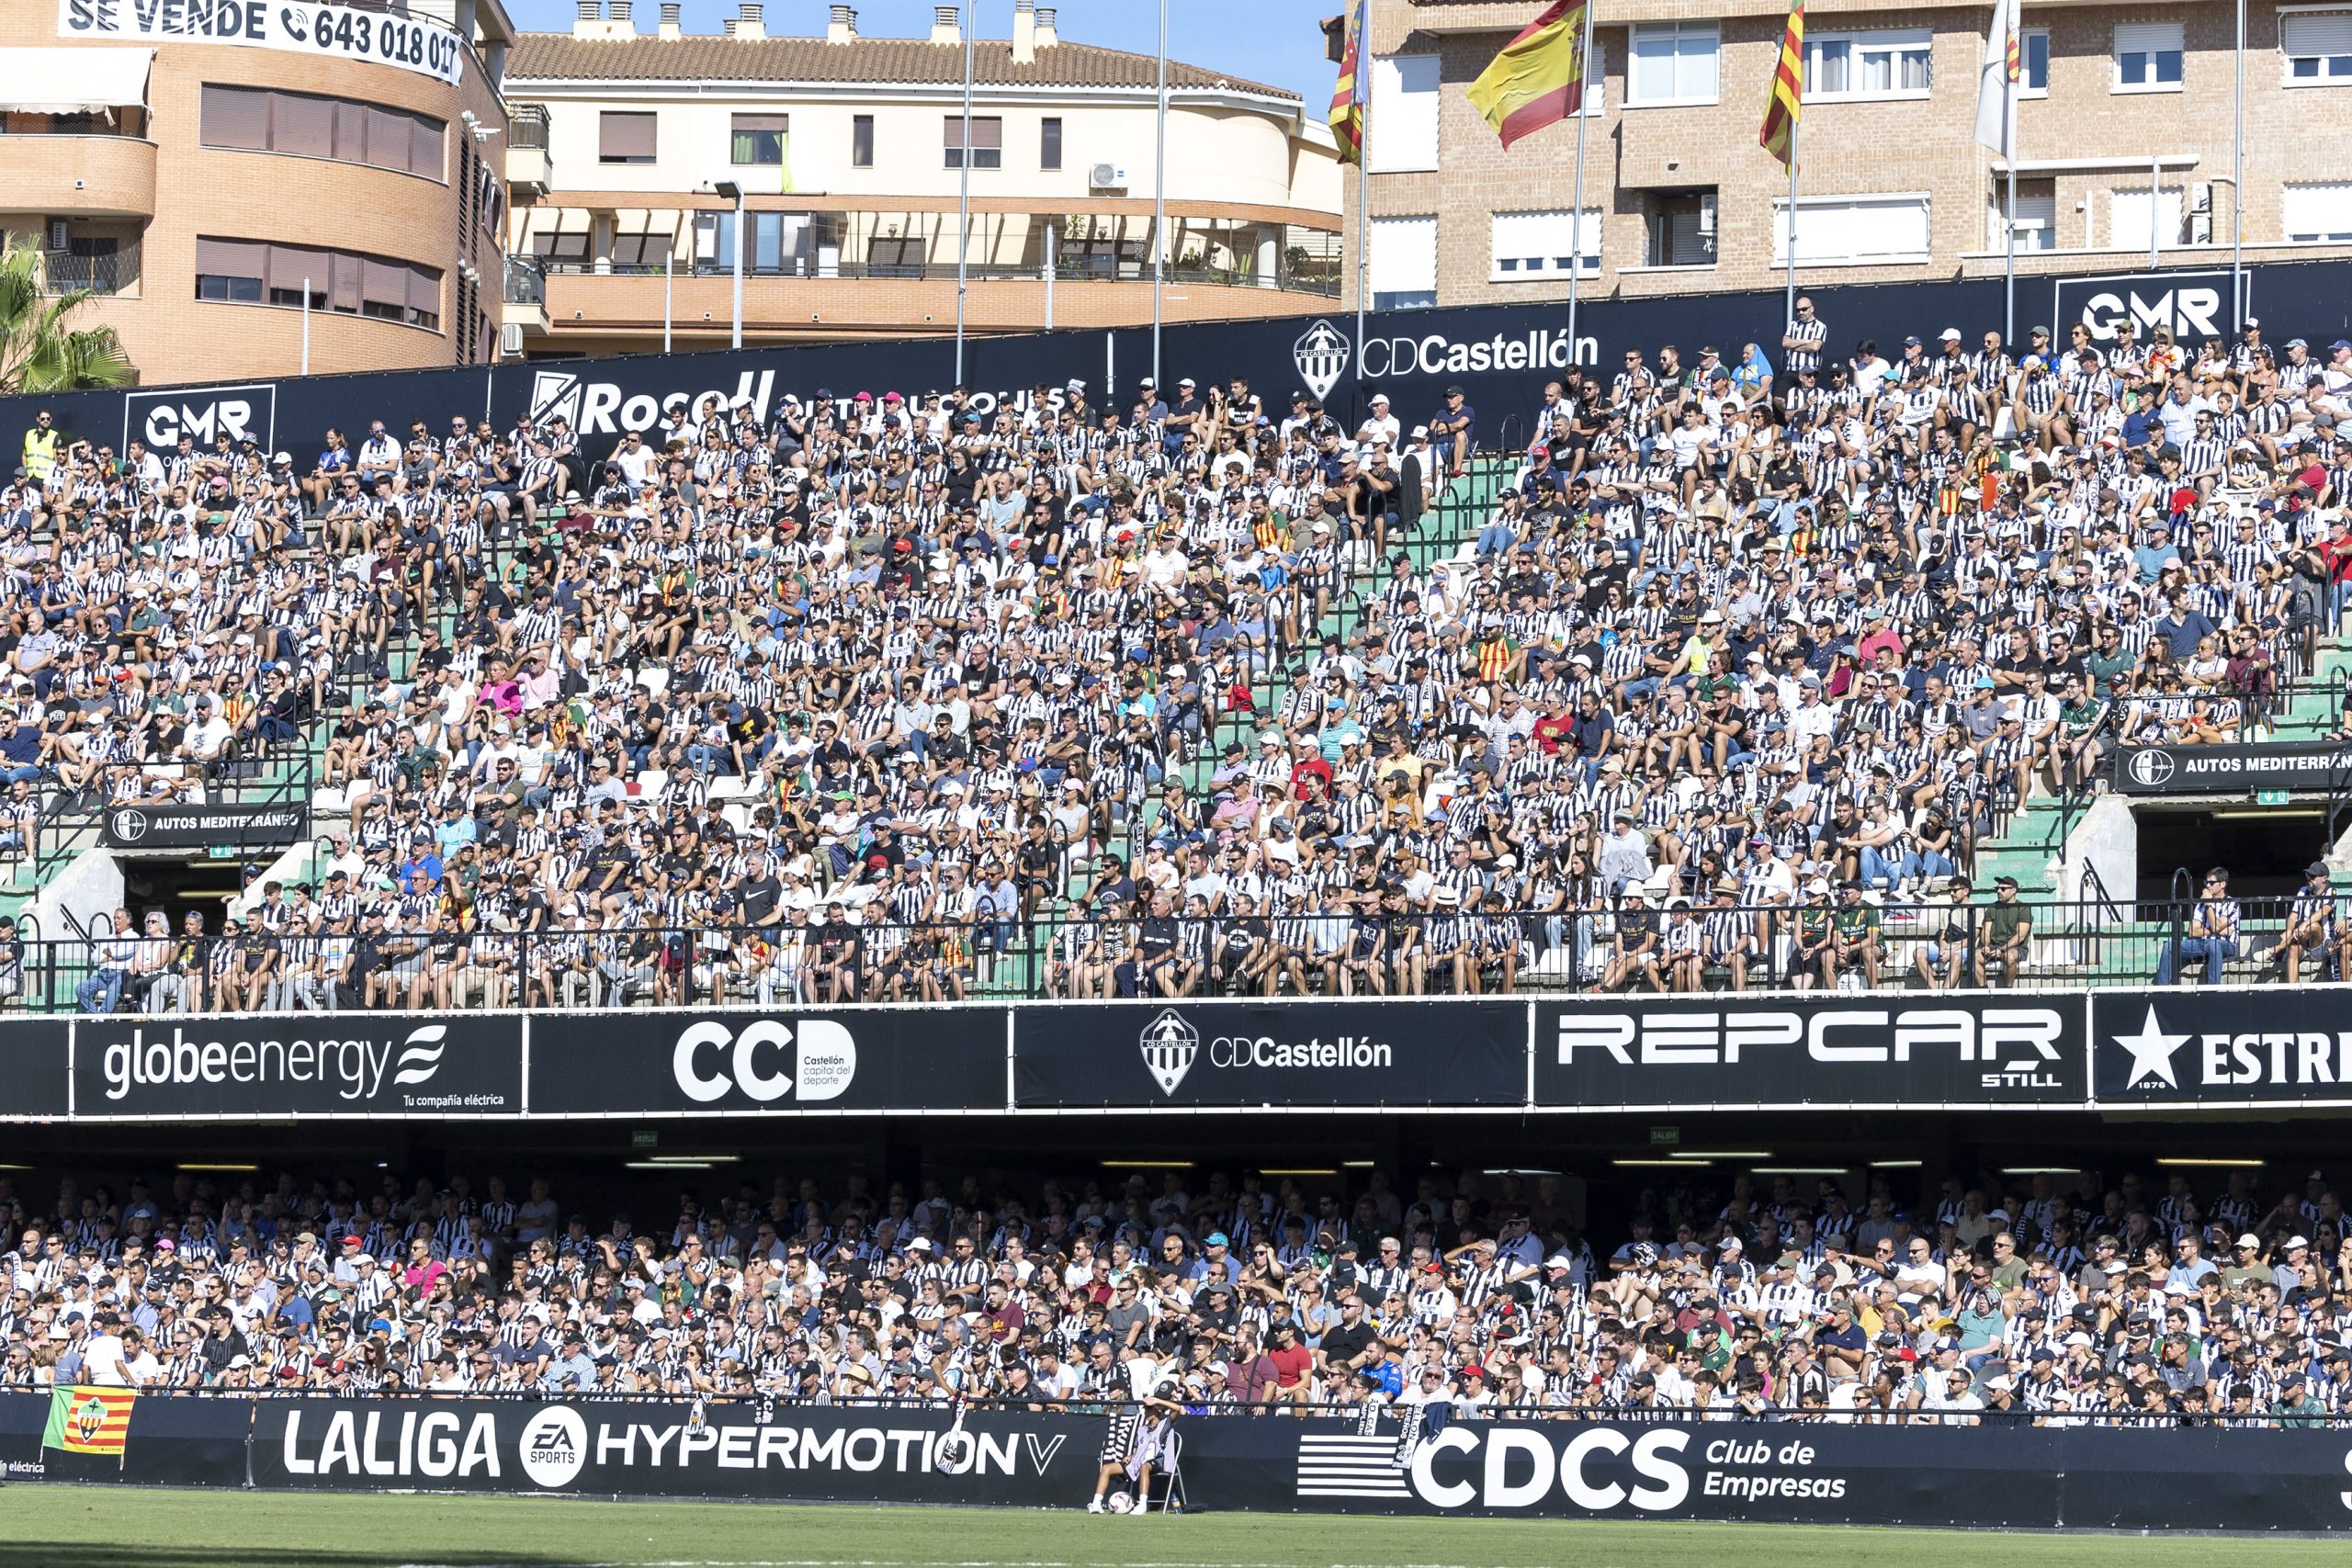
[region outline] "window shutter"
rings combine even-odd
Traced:
[[[362,257],[362,293],[365,303],[370,306],[386,307],[404,312],[408,302],[409,269],[405,265],[369,257]]]
[[[406,302],[410,310],[429,319],[436,318],[440,315],[442,275],[438,270],[422,266],[410,266],[408,270]]]
[[[265,276],[266,246],[263,243],[244,240],[198,238],[196,247],[196,270],[199,275],[259,279]]]
[[[2181,23],[2176,22],[2119,23],[2114,26],[2114,50],[2116,53],[2181,51],[2183,48],[2184,28]]]
[[[311,292],[325,292],[329,284],[330,263],[327,252],[303,247],[273,244],[268,249],[267,287],[296,293],[302,290],[305,277],[309,279]]]
[[[270,96],[266,91],[226,85],[206,84],[201,88],[201,140],[206,145],[247,150],[266,150],[269,145],[268,128]]]
[[[408,166],[412,173],[436,180],[444,179],[445,126],[443,122],[420,117],[411,118]]]
[[[656,115],[651,112],[629,111],[604,111],[600,118],[600,158],[610,161],[650,160],[656,153]]]
[[[784,133],[788,131],[788,114],[734,114],[731,120],[732,130],[738,133],[766,132]]]
[[[331,100],[283,93],[271,94],[271,146],[278,152],[324,158],[335,156],[338,151],[335,134],[336,105]]]
[[[362,268],[359,257],[338,252],[330,257],[331,279],[328,284],[329,309],[344,313],[357,313],[360,306]]]
[[[2352,11],[2325,13],[2291,14],[2280,17],[2281,53],[2290,57],[2331,56],[2352,54]]]

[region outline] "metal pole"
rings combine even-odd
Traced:
[[[742,346],[744,259],[746,206],[746,193],[739,188],[736,199],[732,265],[732,305],[730,347],[740,350]]]
[[[2152,271],[2159,265],[2160,228],[2161,160],[2160,155],[2152,155],[2151,167],[2152,183],[2149,219],[2150,229],[2149,263]]]
[[[2018,166],[2019,156],[2018,139],[2018,80],[2010,76],[2005,62],[2004,71],[2006,98],[2004,141],[2007,165],[2005,241],[2005,316],[2004,344],[2013,352],[2016,342],[2016,220]],[[2013,47],[2017,44],[2018,7],[2015,0],[2011,0],[2007,9]]]
[[[306,377],[311,373],[311,280],[307,274],[303,279],[302,289],[300,374]]]
[[[1793,324],[1796,284],[1798,157],[1801,116],[1792,119],[1790,126],[1789,188],[1786,227],[1786,284],[1784,306],[1785,319]]]
[[[962,97],[959,211],[955,368],[955,381],[959,387],[965,381],[966,310],[968,276],[968,241],[972,131],[974,55],[974,6],[967,2],[961,17],[964,48]]]
[[[2244,235],[2243,209],[2244,197],[2245,104],[2246,42],[2246,0],[2237,0],[2235,16],[2232,202],[2233,209],[2233,323],[2242,330],[2245,317],[2243,255]]]
[[[1057,252],[1059,225],[1057,220],[1048,225],[1045,239],[1044,255],[1045,259],[1044,299],[1045,329],[1049,332],[1055,329],[1054,295],[1055,277],[1057,267]]]
[[[672,250],[665,255],[664,286],[663,354],[668,355],[672,350],[673,296],[675,235],[673,231]]]
[[[1166,235],[1165,193],[1168,108],[1168,0],[1159,0],[1158,23],[1157,112],[1155,170],[1155,206],[1153,230],[1152,374],[1157,388],[1161,375],[1162,297],[1165,268]]]
[[[1364,359],[1365,315],[1368,294],[1369,221],[1368,137],[1360,143],[1358,151],[1359,179],[1357,250],[1358,268],[1358,303],[1355,314],[1355,352],[1354,369],[1360,397]]]
[[[1588,0],[1584,11],[1579,62],[1584,80],[1578,85],[1575,168],[1573,186],[1573,242],[1567,320],[1567,345],[1569,367],[1579,366],[1578,336],[1579,288],[1584,250],[1582,231],[1585,193],[1585,158],[1589,114],[1588,96],[1591,80],[1590,61],[1594,6]]]

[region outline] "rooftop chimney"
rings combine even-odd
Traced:
[[[961,43],[960,17],[959,7],[953,6],[936,6],[930,38],[933,43],[953,45]]]
[[[763,5],[757,0],[742,0],[733,35],[739,38],[757,39],[764,38],[763,17]]]
[[[1051,48],[1057,43],[1057,34],[1056,22],[1057,11],[1054,6],[1039,6],[1035,8],[1035,46],[1040,50]]]
[[[572,30],[574,38],[599,37],[603,31],[601,0],[577,0],[575,19]]]
[[[632,0],[609,0],[607,14],[609,20],[616,26],[607,31],[635,32],[632,17]]]
[[[658,36],[666,39],[676,39],[683,36],[680,0],[665,0],[661,6]]]
[[[1015,0],[1012,20],[1011,49],[1011,60],[1017,64],[1032,63],[1035,59],[1035,0]]]
[[[855,41],[857,15],[854,6],[847,4],[834,4],[831,6],[826,35],[827,42],[834,44],[848,44]]]

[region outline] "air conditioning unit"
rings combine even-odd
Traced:
[[[500,349],[503,354],[511,356],[520,356],[524,351],[524,331],[521,322],[503,323],[500,333]]]
[[[2190,210],[2194,213],[2211,213],[2213,209],[2213,185],[2210,182],[2197,182],[2190,186]]]
[[[1714,194],[1701,194],[1697,231],[1702,235],[1712,235],[1716,231],[1717,198]]]
[[[1090,188],[1097,190],[1123,188],[1128,185],[1127,172],[1123,168],[1112,163],[1097,163],[1092,164],[1090,173]]]
[[[52,252],[63,252],[70,249],[68,220],[62,217],[49,219],[47,228],[47,249]]]
[[[2213,220],[2210,212],[2193,212],[2189,220],[2188,243],[2199,245],[2212,243]]]

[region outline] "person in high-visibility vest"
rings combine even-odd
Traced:
[[[37,483],[45,484],[55,465],[60,443],[60,433],[55,429],[51,411],[42,408],[36,412],[34,424],[25,434],[22,448],[21,463],[28,478]]]

